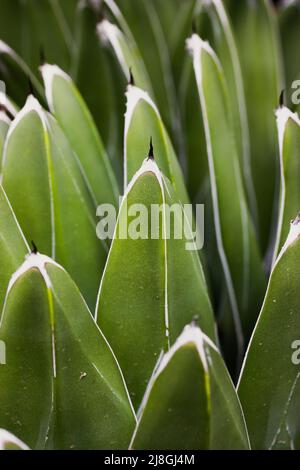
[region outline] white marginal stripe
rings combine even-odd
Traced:
[[[5,112],[1,111],[0,112],[0,121],[1,121],[9,125],[10,125],[11,121],[8,116],[7,116]]]
[[[51,264],[65,272],[66,272],[64,268],[48,256],[37,253],[38,254],[32,253],[26,256],[24,263],[21,266],[12,276],[8,287],[4,304],[3,312],[5,311],[5,307],[9,293],[14,285],[20,277],[31,269],[38,269],[44,280],[47,289],[53,291],[52,283],[46,270],[46,264]],[[120,372],[133,415],[136,418],[132,403],[129,394],[122,371],[114,353],[106,338],[96,323],[96,327],[113,356]],[[56,379],[56,363],[55,340],[54,328],[52,325],[52,348],[53,370],[53,375]],[[79,289],[78,291],[83,302],[94,323],[93,317]],[[0,326],[3,320],[4,315],[2,315]],[[109,385],[106,379],[105,379],[108,385]],[[60,303],[58,298],[57,301]]]
[[[6,430],[2,429],[0,429],[0,449],[1,451],[6,450],[6,446],[12,444],[18,446],[20,449],[25,450],[29,450],[29,447],[22,442],[22,441]]]
[[[161,119],[159,111],[157,107],[148,94],[140,88],[129,84],[125,95],[127,100],[126,103],[126,108],[124,130],[124,140],[123,144],[124,148],[124,191],[125,193],[128,184],[127,173],[127,137],[130,126],[135,109],[140,100],[144,101],[149,104],[157,115],[159,119]]]
[[[281,196],[279,212],[278,221],[276,240],[274,252],[273,257],[273,266],[276,261],[276,259],[280,247],[279,246],[282,229],[284,212],[285,206],[285,195],[286,191],[284,171],[283,152],[283,148],[286,126],[290,118],[292,120],[300,127],[300,120],[298,114],[290,111],[287,107],[284,106],[277,109],[276,114],[278,134],[279,146],[280,162],[281,184]]]
[[[222,240],[221,224],[220,219],[218,199],[214,162],[210,132],[207,115],[206,102],[202,87],[202,73],[200,57],[203,51],[206,51],[212,58],[215,62],[217,66],[221,68],[221,65],[217,56],[209,44],[201,39],[197,34],[193,34],[187,41],[187,47],[192,56],[197,85],[199,93],[202,111],[203,113],[205,132],[207,143],[207,149],[210,172],[212,196],[214,208],[214,218],[216,229],[216,235],[218,248],[224,271],[231,306],[233,315],[239,350],[239,353],[242,354],[243,348],[243,335],[239,313],[236,297],[230,271]]]
[[[129,449],[131,449],[135,439],[139,426],[141,420],[155,382],[159,376],[165,369],[176,353],[180,348],[190,344],[194,345],[199,355],[200,360],[206,373],[209,371],[208,362],[206,355],[205,345],[207,345],[219,353],[219,350],[209,337],[205,335],[199,327],[191,324],[185,326],[184,330],[171,347],[169,351],[162,356],[152,377],[149,382],[141,404],[137,414],[138,418],[138,422],[132,437]]]
[[[44,131],[45,135],[48,134],[48,125],[47,116],[45,112],[38,101],[33,95],[29,95],[26,102],[25,106],[20,110],[11,124],[6,137],[3,152],[2,167],[4,167],[6,161],[7,155],[7,150],[10,139],[16,128],[21,121],[31,112],[35,112],[38,116],[42,124]],[[47,157],[48,177],[49,181],[50,203],[51,224],[52,230],[52,257],[55,258],[55,219],[54,208],[53,189],[50,169],[49,166],[48,143],[45,138],[45,146]]]
[[[284,255],[288,248],[299,239],[300,235],[300,213],[299,213],[295,220],[291,222],[290,226],[290,230],[287,238],[275,262],[275,266],[283,255]]]
[[[4,41],[0,40],[0,53],[8,54],[14,56],[15,54],[15,53]]]
[[[162,192],[163,203],[165,203],[164,186],[163,178],[161,173],[155,161],[151,159],[146,158],[143,162],[139,170],[137,171],[128,185],[124,195],[120,206],[112,241],[109,252],[103,272],[98,293],[97,298],[95,313],[95,320],[97,323],[98,315],[99,305],[103,283],[108,265],[109,265],[110,255],[113,249],[116,238],[120,216],[124,203],[133,187],[139,178],[141,176],[148,172],[153,173],[156,177],[158,181],[161,188]],[[165,215],[164,211],[164,237],[165,259],[165,317],[166,335],[169,343],[169,323],[168,300],[168,286],[167,253],[166,224]]]
[[[129,71],[123,53],[122,49],[120,45],[120,41],[122,38],[123,34],[118,27],[108,21],[109,20],[103,19],[97,26],[97,32],[101,40],[105,43],[109,42],[112,46],[119,62],[122,68],[124,74],[129,82]]]
[[[21,266],[12,276],[9,282],[5,298],[3,309],[3,313],[0,324],[0,327],[5,315],[5,311],[7,300],[12,289],[16,282],[26,273],[32,269],[37,269],[40,273],[45,283],[47,290],[52,292],[52,284],[45,267],[46,264],[51,264],[57,267],[62,270],[64,270],[64,268],[47,256],[39,253],[31,253],[25,257],[25,261]],[[56,361],[55,344],[54,325],[51,325],[52,349],[53,369],[53,373],[54,379],[56,376]]]
[[[27,115],[31,112],[36,112],[41,120],[44,130],[47,130],[46,118],[42,108],[36,98],[31,95],[29,95],[26,102],[24,107],[18,112],[15,118],[12,122],[8,132],[3,151],[3,160],[2,165],[5,166],[6,157],[6,153],[9,140],[18,125],[22,120]]]
[[[199,327],[190,324],[185,326],[182,333],[171,347],[169,351],[164,355],[157,369],[156,376],[158,376],[166,367],[178,349],[190,343],[195,345],[200,358],[204,368],[207,373],[208,371],[208,365],[204,347],[204,343],[208,343],[207,344],[218,352],[218,349],[211,339],[206,335],[202,331]]]
[[[244,91],[244,87],[238,52],[232,32],[227,14],[222,1],[220,0],[206,0],[206,3],[214,5],[224,30],[231,56],[234,72],[236,84],[238,104],[239,106],[239,113],[241,124],[241,128],[243,152],[244,174],[247,187],[247,191],[251,202],[251,206],[255,217],[257,220],[257,204],[253,181],[251,166],[250,143],[249,126],[245,100]]]
[[[29,254],[30,252],[30,248],[26,239],[20,226],[13,209],[10,202],[2,185],[0,185],[0,190],[2,193],[8,205],[14,220],[21,236],[28,251]]]
[[[56,65],[44,64],[40,69],[44,81],[46,98],[50,109],[53,115],[55,116],[55,111],[53,99],[53,79],[57,76],[66,80],[73,89],[73,94],[74,100],[79,101],[79,106],[84,117],[88,121],[87,125],[89,126],[94,138],[95,143],[100,155],[103,149],[99,148],[101,140],[92,117],[83,100],[79,92],[76,94],[77,89],[70,76],[64,72],[61,68]],[[104,150],[103,157],[103,163],[107,172],[108,177],[110,180],[113,192],[117,201],[119,193],[116,187],[116,181],[110,165],[108,157]],[[73,153],[92,198],[96,207],[98,206],[95,194],[90,185],[89,179],[79,158],[75,151]]]
[[[241,380],[245,367],[247,361],[247,357],[252,344],[253,339],[255,335],[256,331],[258,325],[267,300],[271,281],[272,281],[272,275],[275,268],[284,254],[300,237],[300,212],[295,220],[291,222],[290,226],[290,230],[287,238],[285,243],[280,252],[272,268],[271,274],[269,278],[268,284],[263,303],[255,326],[248,344],[241,369],[237,386],[237,388],[239,387]]]
[[[32,72],[30,68],[22,58],[9,46],[4,42],[0,39],[0,54],[6,54],[12,57],[16,64],[21,68],[22,72],[30,78],[36,89],[39,92],[40,96],[43,96],[44,91],[39,81],[36,77]]]
[[[13,117],[15,117],[17,113],[17,110],[10,100],[8,98],[4,92],[0,91],[0,104],[4,106],[6,106],[5,107]]]
[[[51,282],[46,270],[45,265],[48,264],[52,264],[59,268],[63,271],[63,267],[61,266],[49,257],[45,255],[39,253],[35,254],[36,253],[31,253],[27,255],[24,262],[12,276],[9,282],[7,290],[6,297],[8,296],[10,291],[16,282],[20,277],[31,269],[35,268],[39,270],[43,278],[47,288],[52,288]]]
[[[60,68],[57,65],[45,64],[40,67],[45,86],[45,92],[47,101],[51,112],[54,113],[52,86],[53,80],[55,76],[59,76],[70,82],[71,82],[71,78]]]

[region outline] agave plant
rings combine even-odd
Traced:
[[[300,38],[300,5],[299,1],[229,0],[1,0],[0,5],[0,370],[0,449],[300,449],[300,215],[300,120],[297,113],[300,101],[300,64],[297,49]],[[144,225],[154,227],[149,217],[153,207],[160,207],[155,236],[143,236]],[[183,236],[166,236],[170,224],[176,230],[182,220],[186,222]],[[204,228],[198,225],[198,206],[204,207]],[[108,211],[116,215],[111,225],[106,216]],[[136,208],[142,205],[146,212],[144,219]],[[169,207],[177,207],[171,222]],[[192,208],[188,222],[186,208]]]

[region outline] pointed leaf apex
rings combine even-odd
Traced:
[[[41,45],[40,50],[40,64],[41,66],[45,64],[46,62],[45,52],[43,47]]]
[[[154,160],[154,152],[152,140],[152,136],[150,139],[149,149],[148,156],[148,160],[151,159],[149,160]]]
[[[31,96],[35,97],[35,91],[31,80],[29,76],[28,78],[28,83],[29,91],[29,95],[33,95]]]
[[[38,252],[37,246],[36,245],[33,240],[31,241],[32,249],[31,253],[33,254],[37,254]]]
[[[135,82],[134,77],[132,73],[132,69],[130,66],[129,71],[129,85],[134,86],[135,84]]]
[[[11,113],[5,105],[4,103],[0,103],[0,112],[4,113],[9,119],[13,120],[14,118],[13,114]]]
[[[190,325],[186,325],[181,334],[167,353],[163,357],[161,362],[158,367],[157,374],[159,374],[166,366],[177,350],[184,346],[188,344],[193,344],[197,350],[205,371],[208,371],[208,365],[205,351],[204,347],[204,343],[205,343],[215,350],[218,351],[217,347],[209,337],[205,335],[198,325],[195,325],[193,321]]]
[[[280,94],[279,101],[279,106],[281,109],[284,105],[285,91],[285,90],[283,89]]]
[[[51,283],[45,267],[47,263],[48,264],[52,264],[61,269],[64,269],[58,264],[54,260],[47,256],[34,251],[33,250],[30,254],[25,257],[25,261],[23,263],[12,276],[9,283],[7,291],[7,296],[14,285],[19,278],[24,274],[34,268],[38,270],[43,278],[45,282],[47,288],[51,288]]]

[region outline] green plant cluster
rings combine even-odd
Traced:
[[[255,0],[0,0],[0,429],[0,449],[300,449],[300,216],[300,120],[298,115],[300,99],[300,1]],[[181,239],[163,237],[166,207],[176,203],[181,211],[189,203],[205,205],[204,247],[201,251],[185,249],[193,228]],[[119,235],[127,220],[127,208],[136,204],[163,206],[160,234],[155,238],[125,238]],[[110,204],[118,214],[112,240],[100,240],[96,233],[101,205]]]

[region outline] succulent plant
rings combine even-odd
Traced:
[[[300,449],[300,215],[300,117],[300,64],[297,49],[300,39],[300,3],[296,1],[242,0],[0,0],[0,449]],[[151,215],[158,207],[156,225]]]

